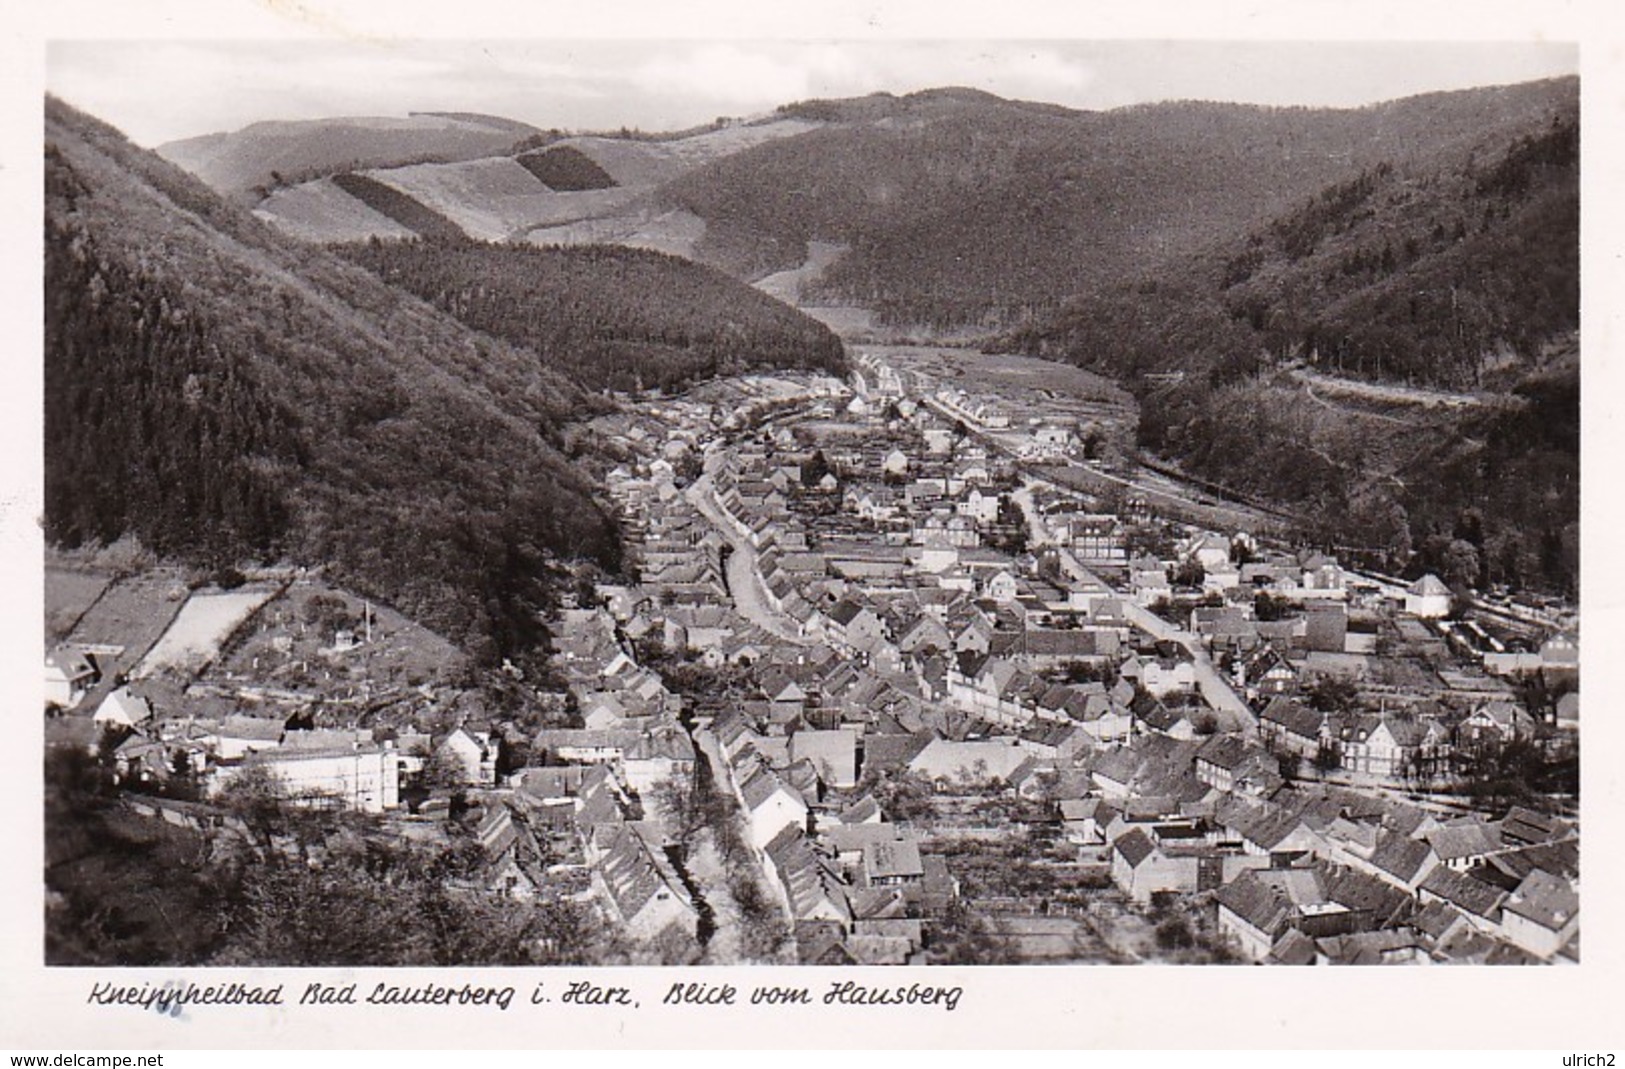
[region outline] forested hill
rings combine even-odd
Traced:
[[[342,254],[474,327],[540,353],[549,367],[588,387],[613,390],[674,389],[704,378],[762,368],[817,368],[841,374],[845,364],[841,342],[824,324],[714,269],[653,251],[617,246],[542,247],[454,241],[374,241],[339,248]]]
[[[949,326],[1007,326],[1121,279],[1164,268],[1247,235],[1326,188],[1388,163],[1436,166],[1543,129],[1578,96],[1574,78],[1516,86],[1427,95],[1361,109],[1268,108],[1200,103],[1159,104],[1101,112],[1079,112],[954,90],[791,105],[784,114],[826,122],[820,129],[750,148],[679,176],[658,192],[663,205],[697,214],[708,223],[699,256],[747,278],[801,263],[809,239],[838,242],[852,249],[822,277],[823,297],[867,305],[887,321]]]
[[[550,600],[550,561],[589,558],[614,568],[618,561],[618,532],[557,446],[561,422],[592,410],[592,399],[525,349],[480,334],[327,252],[288,242],[160,157],[135,147],[110,127],[52,99],[46,105],[45,527],[51,541],[71,545],[133,533],[159,551],[215,564],[279,558],[331,566],[342,582],[394,604],[485,657],[524,653],[544,638],[536,615]]]
[[[1431,155],[1398,151],[1298,199],[1288,210],[1198,255],[1097,288],[1004,338],[1004,347],[1079,364],[1120,379],[1142,399],[1139,444],[1207,479],[1276,500],[1322,519],[1322,540],[1384,548],[1388,566],[1432,570],[1463,586],[1507,582],[1569,591],[1577,579],[1579,422],[1579,137],[1577,88],[1571,79],[1547,111],[1518,128]],[[1403,395],[1351,391],[1339,379],[1477,394],[1479,400],[1458,409],[1403,403]],[[1301,366],[1332,378],[1318,387],[1296,375]]]
[[[1261,358],[1307,361],[1337,375],[1469,389],[1496,383],[1496,369],[1532,361],[1550,338],[1577,329],[1579,308],[1579,103],[1573,99],[1530,133],[1480,145],[1475,153],[1437,166],[1387,159],[1318,191],[1247,236],[1176,265],[1095,290],[1016,334],[1016,346],[1088,362],[1129,380],[1149,372],[1179,371],[1224,379],[1254,368]]]

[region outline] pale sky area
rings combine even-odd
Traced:
[[[862,41],[585,40],[533,42],[351,41],[51,41],[46,50],[47,89],[111,124],[144,146],[273,119],[303,119],[349,115],[401,115],[414,110],[475,111],[565,130],[682,128],[723,116],[751,116],[795,100],[917,90],[944,85],[970,86],[1011,98],[1096,110],[1168,99],[1201,99],[1278,105],[1353,106],[1425,92],[1518,82],[1578,73],[1578,48],[1568,43],[1488,42],[965,41],[866,40]]]

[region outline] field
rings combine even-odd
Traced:
[[[617,215],[580,218],[587,207],[577,207],[572,221],[532,225],[523,235],[523,240],[540,245],[617,244],[691,258],[696,245],[704,234],[706,224],[699,217],[685,211],[673,211],[655,214],[640,210]],[[570,195],[572,206],[591,205],[585,198],[608,191],[589,191]]]
[[[619,185],[649,187],[666,181],[691,168],[769,141],[806,132],[823,124],[800,120],[782,120],[755,125],[730,127],[671,141],[632,140],[589,136],[566,139],[556,144],[576,148],[602,167]]]
[[[324,179],[277,191],[259,205],[255,213],[289,236],[305,240],[327,242],[362,241],[372,237],[384,239],[401,239],[413,237],[412,232],[339,188],[329,179]]]
[[[76,622],[106,590],[112,579],[111,575],[98,571],[70,569],[46,565],[44,577],[45,640],[47,647],[54,646],[67,637]]]
[[[874,352],[900,370],[918,371],[944,386],[999,395],[1013,411],[1085,415],[1107,418],[1130,418],[1136,407],[1133,398],[1114,382],[1091,371],[1058,362],[1007,354],[991,354],[969,349],[922,346],[862,346],[858,353]]]
[[[105,657],[97,658],[105,676],[127,671],[141,659],[166,631],[184,603],[189,593],[186,574],[177,569],[157,569],[112,583],[96,603],[85,613],[68,638],[75,643],[124,647],[124,652],[116,660]]]
[[[171,624],[133,673],[139,679],[168,669],[195,670],[213,661],[222,644],[241,623],[276,592],[272,587],[219,593],[192,594]]]
[[[369,172],[369,176],[405,193],[427,207],[448,218],[477,240],[505,240],[538,226],[551,226],[591,217],[610,215],[622,208],[637,193],[622,189],[557,192],[548,188],[514,159],[503,157],[452,164],[424,164]]]

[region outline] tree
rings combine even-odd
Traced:
[[[1340,675],[1327,675],[1319,678],[1310,688],[1307,695],[1311,707],[1322,712],[1344,712],[1354,707],[1358,699],[1359,689],[1355,681]]]
[[[1205,570],[1198,560],[1191,558],[1180,562],[1173,570],[1172,580],[1175,585],[1183,587],[1198,587],[1202,586],[1206,576]]]
[[[1477,587],[1480,579],[1481,561],[1478,547],[1465,539],[1457,538],[1448,543],[1441,565],[1444,580],[1456,590]]]
[[[942,914],[929,923],[926,952],[931,963],[957,965],[994,965],[1019,963],[1019,947],[1008,934],[1000,930],[997,923],[970,911],[957,896]]]
[[[804,487],[810,489],[816,488],[825,475],[833,474],[832,470],[822,449],[817,449],[801,464],[801,481]]]
[[[1254,596],[1254,615],[1257,620],[1263,622],[1274,622],[1285,618],[1291,613],[1291,603],[1288,599],[1261,590]]]

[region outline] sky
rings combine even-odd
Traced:
[[[46,48],[46,88],[148,147],[184,137],[237,129],[260,120],[403,114],[414,110],[475,111],[565,130],[678,129],[725,116],[752,116],[796,100],[957,85],[982,89],[1002,96],[1095,110],[1169,99],[1203,99],[1277,105],[1353,106],[1430,91],[1512,83],[1579,72],[1578,49],[1572,43],[1524,41],[1472,42],[1021,40],[842,40],[620,39],[469,41],[367,38],[351,34],[292,40],[50,40]]]

